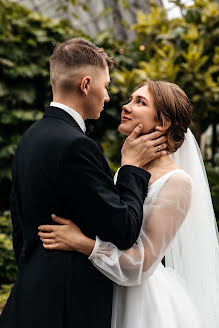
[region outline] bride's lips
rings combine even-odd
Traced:
[[[122,116],[121,118],[121,122],[126,122],[132,120],[130,118],[126,116]]]

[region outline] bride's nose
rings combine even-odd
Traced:
[[[131,109],[128,104],[126,104],[122,106],[122,111],[129,113],[131,112]]]

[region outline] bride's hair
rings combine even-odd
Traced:
[[[157,111],[157,118],[160,123],[164,126],[171,120],[171,125],[168,129],[167,134],[167,142],[168,146],[167,149],[169,153],[173,153],[183,144],[186,132],[191,122],[191,115],[192,111],[190,102],[187,96],[183,90],[178,86],[176,84],[164,81],[155,81],[148,79],[147,81],[142,83],[138,88],[147,85],[150,93],[153,97],[154,105]]]

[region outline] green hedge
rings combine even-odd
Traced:
[[[211,191],[212,199],[216,217],[218,225],[219,227],[219,167],[214,168],[210,167],[207,166],[206,169],[209,183]]]
[[[0,217],[0,308],[3,306],[9,295],[12,286],[15,280],[17,269],[12,243],[12,227],[10,217],[10,212],[5,212],[3,216]]]

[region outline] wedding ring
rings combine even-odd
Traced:
[[[158,150],[160,153],[161,149],[160,145],[158,145],[158,146]]]

